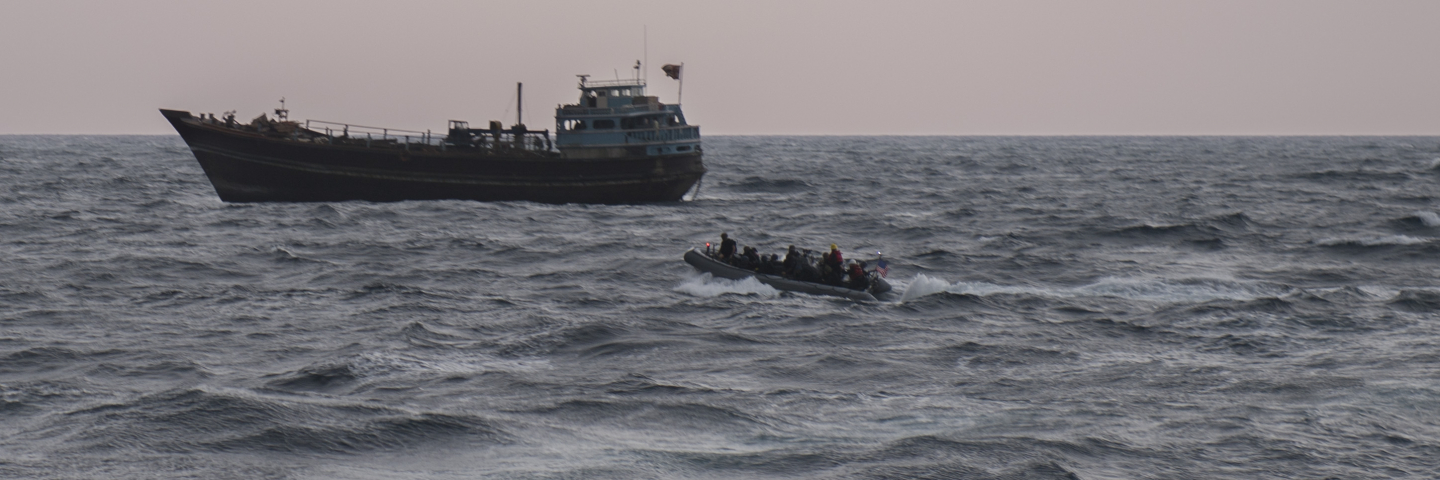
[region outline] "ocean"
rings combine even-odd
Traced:
[[[178,136],[0,136],[0,478],[390,479],[753,478],[1160,479],[1437,478],[1440,467],[1440,137],[906,137],[710,136],[704,142],[709,173],[691,202],[620,206],[451,201],[228,204],[221,202]],[[848,258],[888,260],[895,296],[873,304],[777,291],[763,284],[699,276],[680,256],[724,233],[768,253],[838,244]]]

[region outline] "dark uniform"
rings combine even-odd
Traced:
[[[794,276],[797,270],[798,265],[801,261],[801,256],[794,245],[790,245],[787,254],[784,259],[782,266],[782,271],[785,276]]]
[[[732,239],[728,238],[728,233],[721,233],[721,241],[719,251],[719,258],[723,260],[730,260],[734,254],[736,249],[736,242]]]
[[[743,257],[745,261],[747,269],[755,269],[759,267],[761,263],[761,259],[756,248],[747,246],[744,250]]]

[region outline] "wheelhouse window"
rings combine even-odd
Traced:
[[[659,125],[660,116],[650,115],[636,117],[625,117],[621,119],[620,125],[622,129],[644,129],[653,128]]]
[[[598,129],[613,129],[615,126],[615,121],[611,119],[601,119],[592,121],[593,128]]]

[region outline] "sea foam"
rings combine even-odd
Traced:
[[[1438,215],[1434,212],[1428,211],[1418,211],[1414,213],[1415,217],[1421,220],[1424,225],[1428,227],[1435,227],[1440,226],[1440,215]]]
[[[1432,240],[1425,238],[1412,237],[1407,235],[1389,235],[1387,236],[1365,237],[1328,237],[1316,241],[1317,244],[1323,246],[1363,246],[1368,247],[1394,245],[1414,245],[1427,243]],[[1429,225],[1429,221],[1422,217],[1422,221]]]
[[[1286,289],[1222,279],[1161,279],[1105,278],[1090,284],[1076,287],[1044,287],[1000,285],[982,282],[958,282],[952,284],[940,279],[919,274],[910,284],[900,299],[901,303],[940,293],[981,296],[1002,294],[1039,296],[1061,298],[1090,297],[1112,297],[1143,301],[1170,302],[1202,302],[1214,300],[1237,300],[1242,301],[1288,294]]]
[[[685,293],[699,297],[715,297],[727,294],[753,295],[765,298],[773,298],[779,296],[779,291],[774,288],[759,281],[753,277],[749,277],[739,280],[732,280],[714,277],[707,272],[699,275],[689,278],[674,288],[674,291]]]

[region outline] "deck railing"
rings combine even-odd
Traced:
[[[258,133],[265,136],[287,138],[291,140],[381,148],[418,148],[445,151],[451,148],[492,151],[527,151],[540,153],[553,151],[554,145],[550,138],[549,130],[483,129],[455,128],[442,135],[428,130],[422,131],[369,126],[310,119],[301,124],[293,122],[257,121],[246,124],[237,122],[232,114],[228,113],[223,120],[215,118],[213,114],[197,116],[199,123]]]
[[[665,104],[661,105],[640,104],[642,105],[625,105],[607,108],[571,106],[562,106],[560,110],[563,115],[571,116],[574,115],[606,115],[623,114],[639,112],[670,112],[679,111],[680,105]]]
[[[423,131],[368,126],[318,120],[306,120],[304,128],[317,132],[323,131],[328,138],[347,138],[354,139],[363,138],[385,142],[392,140],[408,144],[438,145],[443,142],[443,137],[437,139],[429,130]]]
[[[647,85],[644,80],[632,79],[619,79],[615,80],[588,80],[584,83],[584,87],[588,88],[593,87],[612,87],[635,86],[643,87]]]
[[[649,130],[625,131],[626,138],[627,142],[661,142],[681,140],[696,139],[700,138],[698,126],[688,126],[686,127],[678,127],[664,128]]]
[[[306,120],[305,129],[317,133],[323,133],[327,141],[354,144],[363,143],[365,147],[400,145],[408,150],[413,145],[418,146],[437,147],[442,152],[451,147],[493,149],[511,149],[541,151],[549,151],[553,145],[549,139],[548,131],[529,131],[517,133],[513,130],[465,130],[461,138],[451,138],[450,134],[438,135],[429,130],[423,131],[368,126],[318,120]]]

